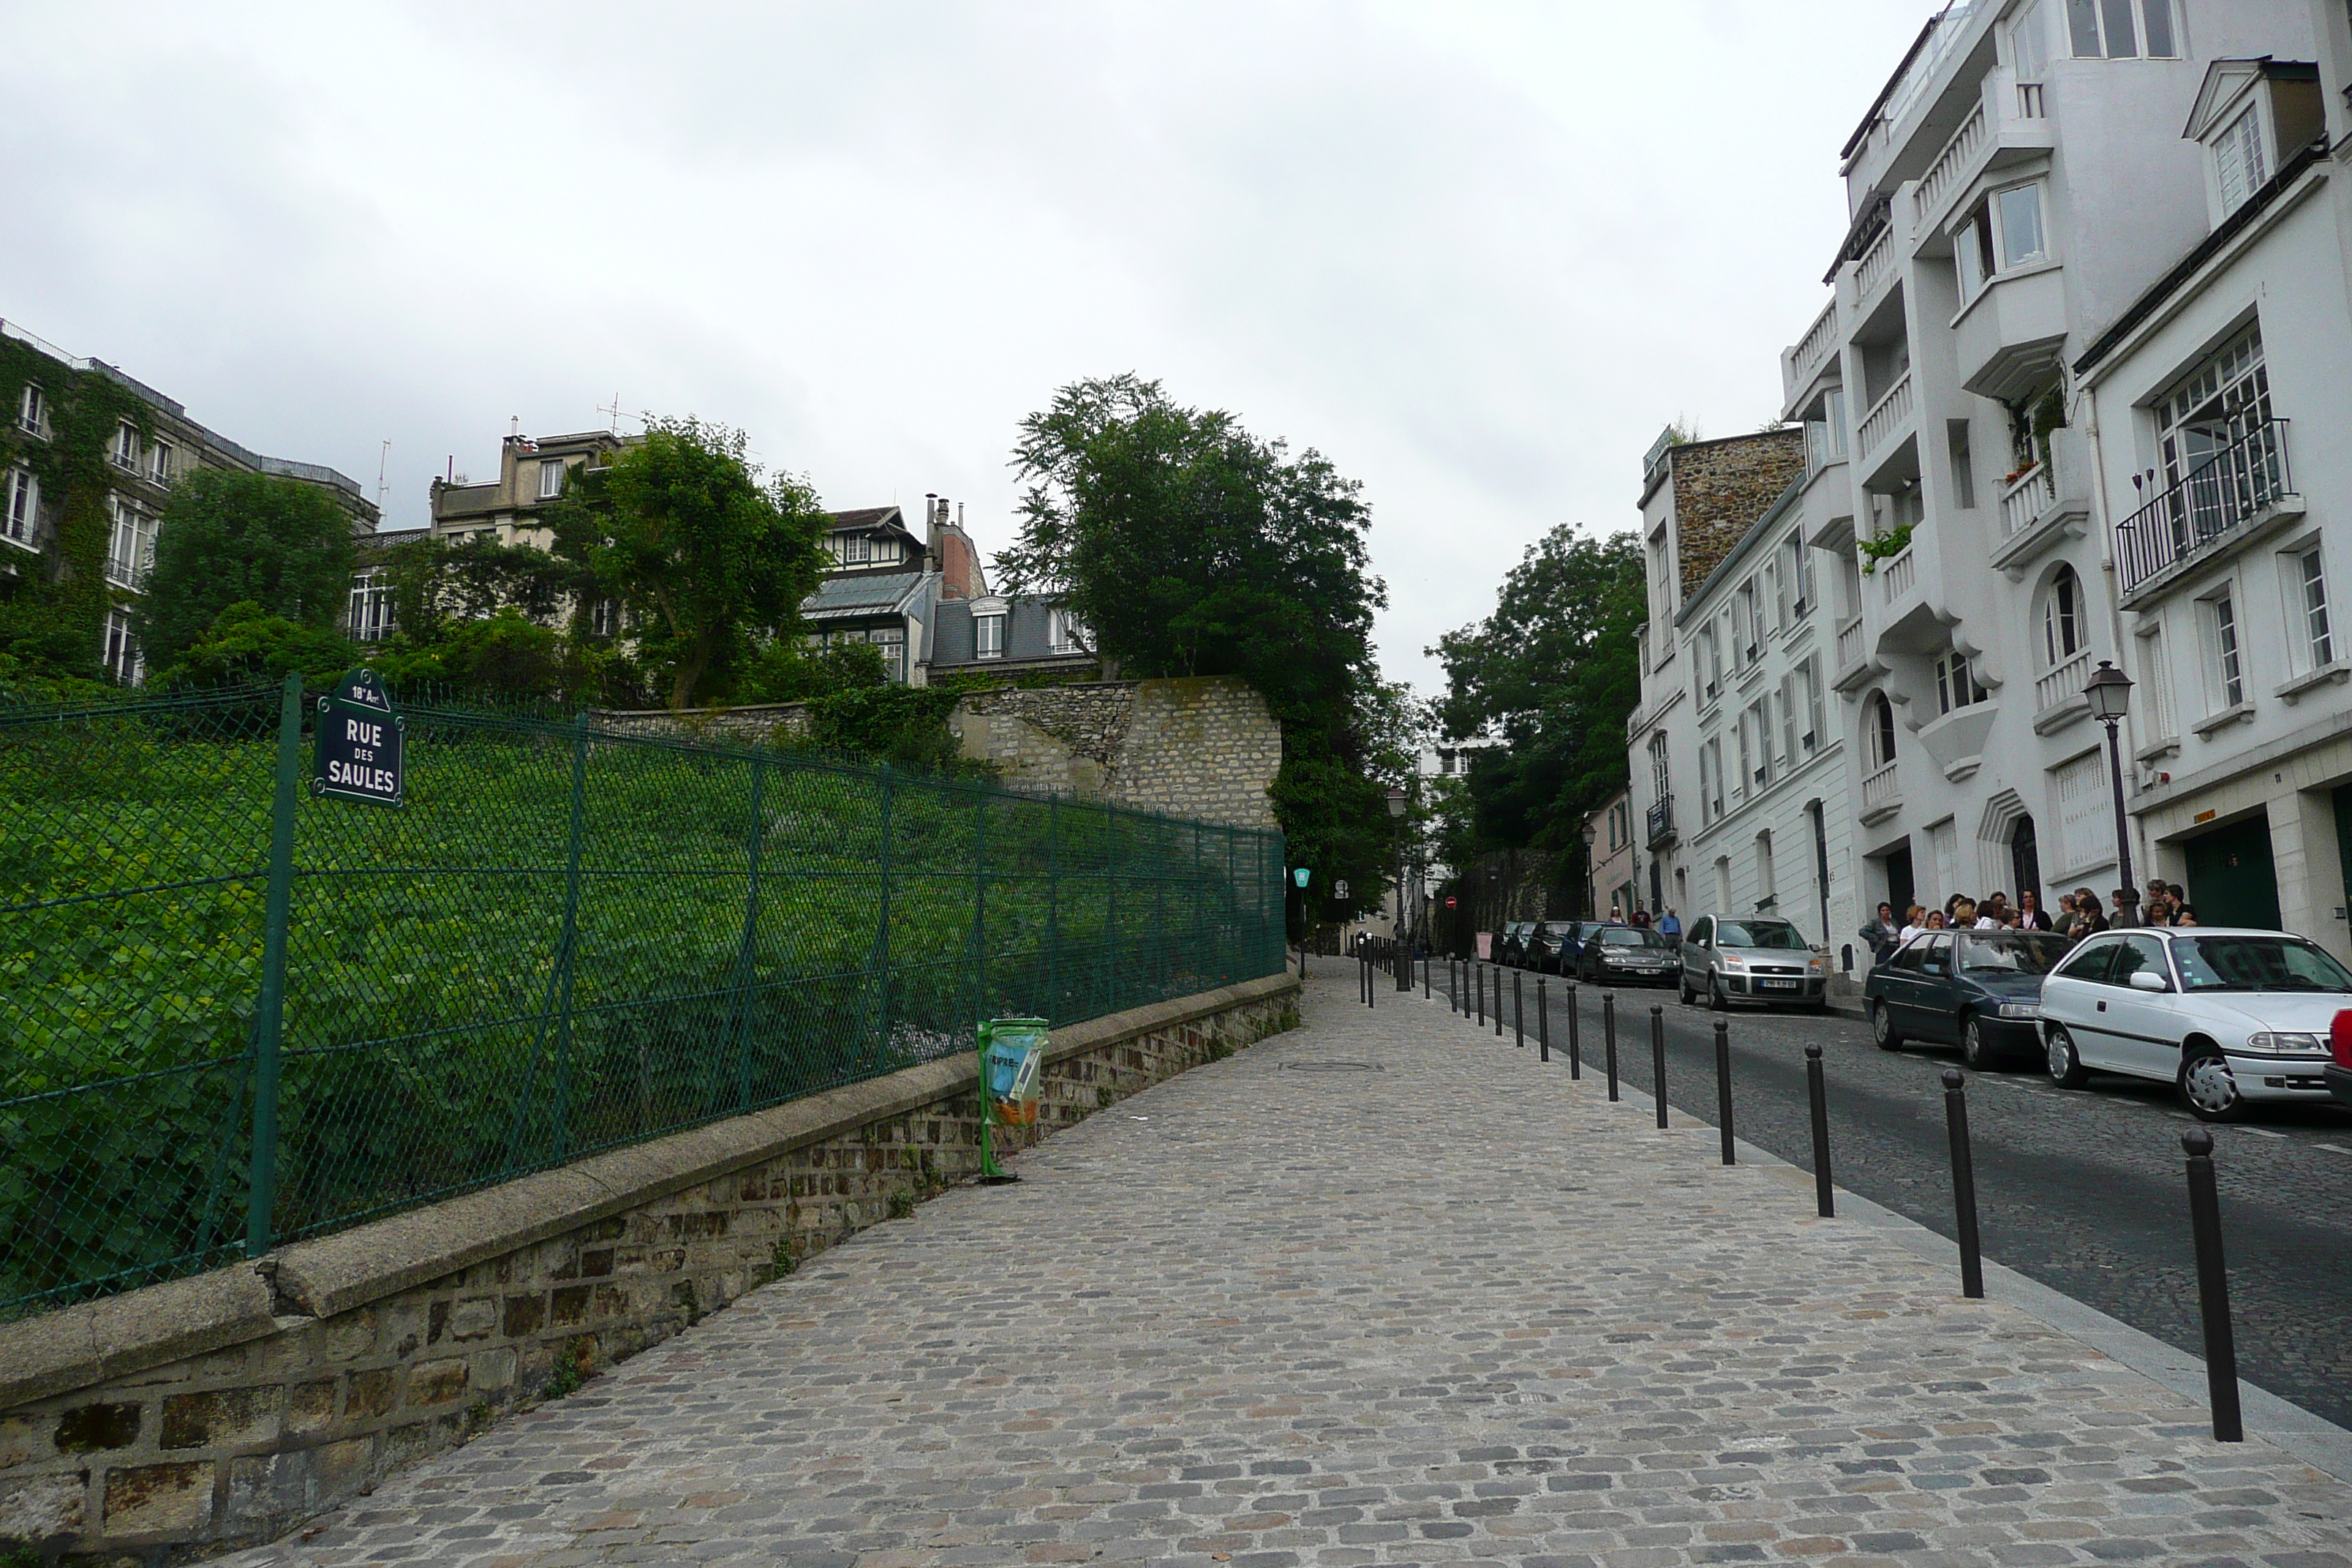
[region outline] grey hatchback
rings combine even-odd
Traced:
[[[1827,957],[1813,951],[1795,926],[1786,920],[1767,917],[1727,918],[1706,916],[1695,921],[1681,947],[1680,998],[1687,1005],[1703,991],[1715,1009],[1723,1010],[1735,999],[1771,1005],[1797,1005],[1815,1013],[1825,1010],[1830,968]]]

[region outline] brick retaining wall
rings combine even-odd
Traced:
[[[960,1056],[582,1162],[310,1242],[247,1264],[0,1326],[0,1558],[11,1542],[114,1564],[171,1560],[231,1542],[262,1541],[370,1487],[390,1471],[466,1441],[508,1408],[660,1342],[838,1241],[977,1172],[979,1106],[972,1058]],[[1296,1023],[1297,982],[1286,973],[1060,1029],[1045,1078],[1039,1135]]]

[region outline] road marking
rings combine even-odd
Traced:
[[[2343,1154],[2352,1154],[2352,1149],[2347,1149],[2336,1144],[2322,1142],[2313,1142],[2312,1147]]]
[[[2242,1127],[2238,1131],[2252,1135],[2276,1140],[2284,1140],[2287,1134],[2272,1130],[2255,1127]]]

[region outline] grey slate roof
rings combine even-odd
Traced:
[[[1061,658],[1078,659],[1092,656],[1055,653],[1050,643],[1050,613],[1054,604],[1050,595],[1005,595],[1007,619],[1004,662],[1015,662]],[[971,600],[942,600],[936,608],[931,661],[936,667],[978,663]]]
[[[824,578],[801,606],[804,617],[831,617],[854,614],[887,612],[898,607],[920,588],[927,574],[920,571],[888,573],[853,573]]]

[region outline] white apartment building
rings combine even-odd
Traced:
[[[1950,894],[2114,887],[2118,865],[2105,736],[2081,693],[2099,660],[2117,658],[2122,636],[2101,498],[2100,416],[2070,367],[2211,229],[2210,156],[2180,130],[2217,60],[2312,58],[2313,0],[1977,0],[1951,5],[1927,26],[1843,152],[1852,226],[1836,253],[1830,303],[1782,362],[1787,416],[1807,425],[1805,477],[1789,511],[1803,542],[1826,552],[1825,587],[1837,623],[1818,634],[1838,702],[1826,725],[1844,745],[1846,805],[1830,815],[1853,832],[1858,874],[1831,925],[1850,932],[1880,898],[1939,904]]]
[[[1642,531],[1649,563],[1649,623],[1641,630],[1642,701],[1629,723],[1632,808],[1648,854],[1639,879],[1641,902],[1654,911],[1675,910],[1685,929],[1700,915],[1773,914],[1787,919],[1846,967],[1868,963],[1857,938],[1847,734],[1828,684],[1836,622],[1823,597],[1827,558],[1807,537],[1800,504],[1805,493],[1807,437],[1795,429],[1683,444],[1663,436],[1644,463]]]
[[[2122,667],[2136,681],[2131,711],[2135,873],[2185,882],[2202,922],[2284,925],[2352,957],[2346,911],[2352,863],[2352,552],[2344,531],[2352,510],[2352,35],[2341,0],[2309,0],[2304,49],[2275,37],[2258,54],[2216,59],[2174,106],[2174,134],[2201,165],[2201,234],[2156,259],[2168,270],[2074,361],[2112,580]]]

